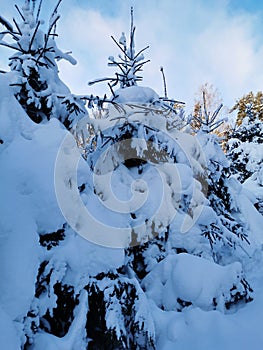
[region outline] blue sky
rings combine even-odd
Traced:
[[[99,77],[110,76],[115,73],[112,68],[107,67],[107,56],[119,54],[109,35],[113,35],[118,39],[122,31],[129,32],[129,9],[132,4],[135,8],[136,42],[137,50],[149,44],[151,48],[144,55],[152,61],[145,67],[144,80],[140,85],[149,86],[155,89],[157,93],[162,94],[162,82],[159,70],[160,66],[165,68],[169,96],[187,102],[189,109],[194,102],[195,94],[200,86],[207,82],[214,85],[221,93],[224,103],[230,107],[234,104],[235,100],[251,90],[255,91],[263,90],[263,1],[251,0],[129,0],[63,0],[60,11],[62,16],[58,26],[59,35],[58,44],[63,50],[71,50],[78,62],[77,66],[72,66],[66,62],[61,62],[60,67],[61,78],[68,84],[73,93],[89,94],[94,93],[101,94],[108,93],[107,86],[101,84],[88,87],[87,82]],[[0,0],[1,13],[10,18],[14,13],[14,4],[22,5],[23,1],[12,1]],[[56,2],[52,0],[43,0],[45,12],[43,16],[53,8]],[[5,56],[0,55],[0,62],[3,66],[6,61]]]

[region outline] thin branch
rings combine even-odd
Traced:
[[[56,66],[49,58],[45,56],[45,60],[49,62],[50,62],[50,63],[54,68]],[[38,62],[38,61],[37,60],[37,62]]]
[[[33,12],[33,14],[35,10],[36,0],[32,0],[33,4],[32,8]]]
[[[207,112],[206,102],[206,98],[205,91],[203,91],[203,102],[205,117],[206,124],[208,125],[209,116]]]
[[[19,33],[13,32],[9,32],[11,31],[7,30],[0,33],[2,35],[10,34],[16,42],[17,41],[20,39],[16,36],[20,34]]]
[[[16,50],[23,52],[22,50],[16,47],[11,45],[4,42],[0,42],[0,45],[3,46]]]
[[[147,46],[143,49],[141,50],[135,55],[134,60],[138,59],[136,58],[139,57],[140,54],[149,48],[149,45]]]
[[[223,106],[223,104],[219,104],[221,105],[216,109],[211,118],[211,122],[213,122],[216,118],[218,115],[220,111]]]
[[[160,100],[176,104],[180,104],[185,105],[185,102],[179,101],[172,99],[160,97]]]
[[[62,1],[63,0],[59,0],[51,16],[51,19],[57,12],[58,8]],[[54,29],[54,30],[52,35],[56,35],[57,22],[56,24],[55,22]]]
[[[62,1],[63,0],[58,0],[58,2],[51,16],[51,17],[57,13],[58,8],[60,5]]]
[[[17,5],[15,5],[16,10],[17,10],[21,17],[24,22],[25,22],[25,19],[22,13]]]
[[[38,8],[37,14],[36,17],[36,21],[39,21],[39,18],[42,5],[42,0],[40,0],[40,2]]]
[[[147,61],[142,62],[136,66],[135,65],[134,72],[135,73],[141,70],[142,66],[145,64],[150,62],[150,60],[145,60]]]
[[[225,122],[223,121],[221,121],[215,124],[215,125],[210,128],[211,133],[212,132],[219,127]]]
[[[89,87],[90,86],[99,82],[108,81],[106,80],[112,81],[116,79],[112,78],[100,78],[102,79],[98,79],[88,82]]]
[[[25,52],[20,43],[18,41],[17,44],[20,50],[18,51],[21,51],[22,53],[26,53]]]
[[[30,42],[28,51],[31,51],[32,45],[35,38],[37,32],[41,23],[39,20],[35,29]]]
[[[163,67],[161,65],[160,70],[162,74],[164,89],[164,95],[166,99],[167,97],[167,89],[165,76]]]
[[[1,16],[0,17],[0,23],[6,27],[8,31],[9,30],[11,32],[13,32],[13,28],[11,24],[4,18]]]
[[[116,40],[112,35],[111,37],[112,39],[119,48],[124,54],[126,57],[127,55],[127,53],[125,51]]]
[[[133,13],[134,15],[133,7],[131,7],[130,18],[131,18],[130,33],[130,39],[132,36],[133,31],[134,23],[133,25],[134,21],[134,18]]]
[[[22,33],[15,19],[13,17],[13,21],[20,35],[22,35]]]
[[[58,15],[53,21],[50,25],[48,32],[45,36],[45,42],[43,48],[40,53],[38,57],[37,62],[39,61],[39,60],[42,56],[45,51],[46,51],[49,37],[51,33],[53,27],[59,19],[61,17]],[[63,0],[60,0],[59,3],[62,1]]]
[[[108,63],[108,66],[114,65],[112,66],[118,66],[119,68],[123,73],[124,75],[125,73],[125,71],[122,66],[123,64],[115,61],[113,62]]]
[[[130,36],[130,55],[131,55],[130,59],[132,60],[134,58],[133,56],[133,52],[134,36],[135,28],[133,23],[134,23],[133,11],[133,7],[131,7],[131,13],[130,15],[131,19]]]
[[[113,96],[113,99],[116,98],[116,95],[113,89],[112,88],[112,87],[109,82],[108,85]]]

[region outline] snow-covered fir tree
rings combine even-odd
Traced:
[[[205,154],[207,165],[207,197],[211,206],[215,212],[216,216],[209,225],[205,225],[203,234],[209,239],[212,249],[217,240],[221,241],[222,245],[226,248],[229,246],[235,249],[240,240],[249,243],[245,229],[245,223],[237,219],[240,213],[233,194],[231,188],[236,186],[241,187],[234,179],[229,179],[229,169],[230,165],[226,157],[219,144],[219,137],[215,134],[211,133],[218,128],[224,122],[224,118],[217,119],[218,113],[222,107],[222,103],[213,113],[207,110],[205,92],[203,95],[203,103],[200,109],[201,115],[198,120],[200,127],[197,137]],[[223,258],[228,254],[221,245],[215,254],[215,260]]]

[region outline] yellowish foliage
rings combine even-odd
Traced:
[[[230,113],[234,111],[237,111],[237,120],[236,122],[238,126],[242,124],[244,118],[248,116],[252,121],[257,118],[258,116],[259,120],[263,121],[263,92],[261,91],[260,91],[255,94],[251,91],[246,95],[239,99],[230,111]]]

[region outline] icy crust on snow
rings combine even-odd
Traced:
[[[211,310],[216,308],[222,311],[225,309],[225,304],[230,298],[230,291],[233,286],[237,286],[242,292],[242,286],[240,282],[242,278],[242,265],[238,262],[225,266],[221,266],[205,259],[185,253],[176,255],[169,255],[156,266],[144,279],[142,283],[148,297],[154,300],[157,306],[166,310],[171,311],[180,308],[178,298],[182,301],[190,303],[195,307],[198,307],[204,310]]]

